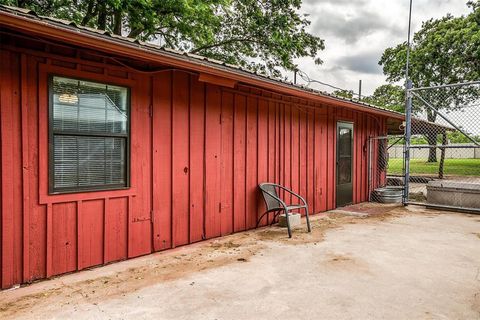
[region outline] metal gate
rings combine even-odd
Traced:
[[[403,197],[404,204],[412,204],[464,211],[480,212],[480,81],[475,82],[462,83],[420,88],[413,88],[409,84],[407,91],[407,100],[405,134],[404,188]]]
[[[403,188],[404,190],[405,172],[404,158],[405,150],[405,140],[403,135],[387,135],[389,136],[371,137],[368,140],[368,187],[369,201],[388,203],[402,202]]]

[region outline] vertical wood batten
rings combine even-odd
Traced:
[[[359,125],[358,126],[360,131],[358,136],[357,137],[360,149],[360,155],[359,168],[358,177],[360,181],[359,184],[360,187],[359,192],[359,197],[358,202],[364,201],[365,195],[364,197],[365,189],[363,181],[364,183],[364,177],[365,177],[364,173],[365,161],[366,157],[365,146],[365,141],[364,116],[363,114],[359,113],[358,116],[359,121]]]
[[[256,224],[257,210],[257,198],[256,191],[258,181],[257,180],[257,154],[258,150],[257,145],[257,139],[258,105],[258,98],[249,96],[247,98],[247,105],[246,118],[247,122],[246,127],[247,132],[246,145],[246,224],[246,228],[249,229],[254,228]]]
[[[1,225],[2,247],[1,253],[2,257],[2,287],[7,287],[22,282],[23,276],[23,238],[23,221],[22,200],[23,190],[22,186],[23,176],[21,153],[22,153],[22,138],[20,133],[22,129],[21,116],[21,60],[19,55],[5,51],[1,51],[1,64],[2,83],[0,96],[1,102],[0,122],[1,142],[1,169],[2,221]]]
[[[205,159],[206,163],[205,170],[206,183],[205,194],[205,220],[206,238],[211,238],[220,236],[221,232],[221,222],[220,218],[221,210],[221,174],[220,170],[221,164],[221,126],[220,122],[221,112],[221,93],[219,87],[206,84],[206,129],[205,138],[206,142],[205,153]]]
[[[189,113],[190,131],[189,146],[190,150],[189,165],[190,170],[189,181],[189,199],[190,221],[189,242],[196,242],[205,238],[203,224],[204,226],[204,178],[205,174],[204,167],[205,151],[204,147],[205,141],[205,96],[204,92],[205,88],[203,83],[198,82],[195,77],[190,77],[190,108]]]
[[[154,227],[154,251],[167,249],[171,247],[171,226],[172,222],[171,215],[171,192],[172,176],[171,172],[172,164],[172,160],[171,156],[172,152],[172,125],[171,121],[172,99],[172,76],[171,72],[163,72],[154,77],[153,84],[153,123],[153,161],[154,165],[153,176],[153,201]]]
[[[292,130],[291,113],[291,106],[288,104],[284,104],[285,108],[284,121],[284,136],[285,134],[284,143],[284,179],[283,184],[288,188],[292,188],[291,175],[291,144],[292,146],[291,137]],[[284,193],[281,195],[284,196],[286,201],[290,202],[292,198]]]
[[[246,229],[246,177],[245,173],[246,167],[246,136],[247,132],[246,127],[246,99],[244,95],[236,94],[235,96],[234,111],[234,146],[233,164],[234,168],[233,181],[233,192],[234,200],[233,198],[234,220],[234,231],[241,231]]]
[[[257,134],[257,185],[253,191],[256,197],[257,205],[255,221],[256,222],[258,218],[258,215],[263,213],[266,209],[262,198],[258,191],[258,183],[268,182],[268,102],[264,99],[260,98],[258,101],[258,111]],[[260,223],[264,226],[268,221],[266,215]]]
[[[274,101],[269,101],[268,106],[268,125],[267,136],[268,142],[267,147],[268,151],[268,181],[275,183],[277,182],[276,177],[277,164],[276,161],[276,148],[277,144],[276,137],[277,139],[276,130],[277,130],[276,123],[276,105]],[[274,215],[269,215],[268,220],[267,218],[267,223],[271,223]],[[260,201],[263,203],[263,199]]]
[[[362,150],[363,154],[362,169],[362,199],[364,202],[366,198],[367,200],[367,189],[368,159],[368,131],[367,133],[368,128],[368,124],[367,119],[368,119],[364,113],[362,116],[363,123],[362,128]]]
[[[103,252],[103,264],[105,264],[109,259],[110,249],[109,247],[110,243],[107,238],[108,237],[109,229],[114,227],[108,222],[110,222],[108,218],[108,214],[110,211],[110,201],[109,197],[104,199],[103,221]]]
[[[189,171],[189,127],[190,127],[188,114],[189,108],[189,75],[182,72],[173,72],[172,111],[172,214],[173,224],[172,229],[173,247],[189,243]]]
[[[53,234],[52,230],[53,228],[52,215],[53,215],[52,211],[53,211],[51,202],[47,205],[47,222],[46,226],[47,228],[46,233],[47,237],[46,248],[46,252],[47,256],[46,261],[46,276],[47,278],[52,276],[53,274],[53,242],[52,237],[53,239]]]
[[[105,252],[104,257],[106,263],[126,259],[127,257],[128,221],[128,197],[120,197],[116,198],[107,198],[105,204],[105,244],[104,248]]]
[[[131,86],[132,90],[131,105],[131,162],[131,187],[136,190],[135,196],[133,199],[134,205],[134,209],[132,213],[132,222],[129,243],[132,249],[131,254],[134,256],[139,256],[152,252],[151,229],[151,213],[152,209],[150,195],[151,186],[149,177],[151,164],[150,133],[150,98],[151,90],[147,76],[136,74],[134,77],[134,81]]]
[[[352,143],[353,147],[352,171],[352,182],[353,190],[352,199],[355,204],[357,202],[358,188],[357,171],[358,155],[359,151],[357,145],[357,140],[358,142],[357,136],[358,132],[357,131],[358,124],[357,115],[354,111],[352,120],[353,124],[353,139]]]
[[[39,130],[40,113],[39,106],[39,84],[38,65],[43,59],[27,55],[27,99],[28,99],[26,116],[28,120],[27,133],[28,131],[28,170],[24,173],[28,176],[29,192],[28,212],[29,220],[27,224],[29,229],[29,236],[30,240],[28,245],[30,265],[29,266],[29,276],[28,280],[31,281],[46,277],[46,256],[47,244],[46,246],[47,237],[46,232],[47,208],[45,204],[39,205],[39,156],[39,147],[40,143]]]
[[[307,129],[307,114],[304,110],[300,110],[299,115],[300,126],[299,127],[299,136],[300,140],[299,143],[299,189],[298,189],[300,193],[304,199],[308,200],[307,185],[307,147],[308,139],[307,141],[308,136]],[[304,211],[302,210],[301,214],[304,215]]]
[[[357,128],[358,132],[357,137],[357,141],[359,148],[358,170],[357,173],[359,181],[359,192],[357,201],[359,202],[363,201],[364,197],[363,192],[364,194],[364,189],[363,182],[364,177],[363,172],[365,156],[364,147],[364,127],[363,114],[359,113],[358,116],[358,124]]]
[[[278,111],[279,109],[278,115],[279,113],[278,122],[279,129],[278,131],[279,135],[278,140],[279,140],[278,145],[278,164],[279,162],[278,171],[278,184],[283,184],[285,179],[284,175],[285,169],[285,159],[284,155],[285,137],[284,129],[285,125],[285,121],[284,119],[285,115],[285,111],[283,105],[284,104],[278,103]]]
[[[79,219],[78,228],[81,239],[78,243],[80,255],[79,268],[81,269],[102,264],[104,260],[104,247],[103,243],[104,237],[104,226],[105,222],[104,218],[105,206],[105,199],[95,199],[95,200],[82,201],[82,212]]]
[[[129,246],[130,240],[129,242],[132,231],[131,232],[132,219],[133,203],[132,199],[133,197],[132,196],[128,196],[128,201],[127,208],[128,206],[127,215],[127,258],[131,258],[133,256],[132,253],[130,245]]]
[[[327,210],[332,210],[335,206],[335,195],[336,165],[336,153],[335,155],[336,147],[336,120],[333,108],[329,106],[328,108],[327,129],[327,168],[330,170],[327,170]]]
[[[301,181],[300,173],[301,163],[300,152],[302,143],[300,133],[301,124],[299,111],[297,107],[293,106],[291,110],[291,173],[291,184],[290,186],[293,191],[300,194],[300,179]]]
[[[221,213],[221,221],[220,225],[221,231],[221,235],[229,234],[233,232],[233,222],[234,218],[233,213],[233,145],[233,111],[234,97],[232,93],[223,91],[222,93],[221,126],[221,164]]]
[[[275,102],[275,158],[274,156],[275,162],[275,181],[276,183],[280,183],[280,173],[282,166],[282,162],[280,156],[281,134],[281,113],[280,104],[277,102]]]
[[[10,234],[9,228],[12,228],[13,223],[7,219],[6,207],[11,202],[6,199],[8,194],[5,189],[4,182],[5,177],[4,170],[4,154],[8,151],[3,140],[6,130],[4,126],[5,118],[7,115],[8,108],[11,104],[11,94],[10,90],[11,84],[11,79],[7,67],[10,61],[10,54],[6,51],[0,51],[0,72],[3,76],[2,81],[2,86],[0,86],[0,132],[1,136],[0,149],[0,167],[1,165],[0,175],[1,179],[0,184],[1,203],[0,222],[0,268],[0,277],[1,283],[0,287],[3,288],[13,285],[12,277],[13,273],[10,266],[6,266],[10,263],[10,251],[7,247],[7,239]],[[6,223],[10,223],[9,227]]]
[[[307,166],[306,179],[307,177],[307,199],[309,207],[309,211],[312,213],[315,213],[314,184],[314,156],[315,152],[314,135],[314,117],[313,110],[309,110],[307,114]]]
[[[28,282],[30,278],[30,253],[29,249],[30,235],[30,208],[29,169],[29,135],[28,116],[27,109],[28,111],[27,64],[27,56],[24,54],[21,55],[21,116],[22,158],[22,184],[23,190],[22,194],[23,198],[23,250],[23,282]]]
[[[82,262],[82,256],[84,248],[83,247],[83,237],[81,225],[82,225],[83,209],[83,202],[84,201],[80,200],[76,202],[76,241],[77,245],[76,246],[76,266],[77,270],[81,270],[83,269]],[[52,220],[53,222],[53,217]]]

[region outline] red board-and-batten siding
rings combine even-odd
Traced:
[[[382,134],[385,127],[385,119],[362,112],[318,104],[244,86],[232,89],[199,82],[196,76],[182,71],[169,71],[152,76],[74,58],[54,59],[48,54],[31,54],[16,50],[1,49],[0,61],[1,87],[0,91],[1,171],[1,215],[0,224],[1,288],[137,256],[235,232],[254,228],[257,216],[264,206],[257,189],[258,182],[272,181],[285,185],[305,196],[313,213],[335,208],[335,156],[336,122],[340,120],[354,122],[354,202],[367,200],[367,137]],[[51,73],[125,85],[131,87],[131,188],[126,190],[90,192],[56,195],[48,195],[48,93],[47,76]]]

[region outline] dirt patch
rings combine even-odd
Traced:
[[[378,210],[379,204],[371,204],[369,205],[355,206],[343,208],[340,210],[334,210],[319,218],[311,219],[312,233],[308,232],[305,223],[300,227],[293,230],[293,237],[288,239],[286,229],[275,226],[263,229],[255,233],[255,238],[262,241],[275,241],[287,244],[295,245],[322,241],[327,230],[335,229],[347,224],[369,223],[376,222],[380,222],[400,216],[405,215],[406,211],[402,207],[392,206],[383,207],[383,210]]]
[[[370,202],[362,203],[341,208],[342,211],[350,212],[358,214],[358,213],[362,214],[362,213],[370,215],[383,215],[387,214],[392,211],[404,207],[398,204],[385,204],[379,205],[378,203]]]
[[[355,272],[369,272],[368,264],[363,261],[359,258],[352,255],[346,254],[331,253],[327,255],[325,260],[321,263],[331,269],[336,270],[334,271],[341,272],[351,270],[355,270]]]
[[[475,294],[474,294],[473,298],[472,307],[473,310],[478,313],[478,314],[480,318],[480,292],[479,292]]]
[[[183,248],[181,252],[166,252],[157,254],[139,267],[131,268],[110,275],[71,283],[67,285],[60,283],[51,288],[38,292],[31,290],[30,294],[22,295],[18,294],[4,295],[0,304],[0,318],[11,317],[20,312],[31,311],[53,304],[63,305],[77,305],[80,301],[95,304],[100,298],[103,300],[124,295],[159,282],[174,280],[192,273],[199,272],[233,263],[243,263],[248,262],[250,258],[266,247],[266,242],[271,241],[294,245],[319,242],[323,240],[327,230],[338,228],[345,224],[368,223],[383,221],[405,214],[406,210],[388,210],[384,209],[367,216],[356,216],[332,211],[323,216],[311,217],[312,232],[308,233],[304,224],[293,232],[293,238],[289,239],[287,235],[286,229],[274,226],[232,235],[197,245]],[[333,258],[332,263],[346,264],[352,262],[344,257]]]
[[[14,299],[4,299],[0,304],[0,318],[11,316],[24,310],[55,302],[59,303],[57,299],[61,295],[61,305],[73,304],[79,300],[88,302],[92,302],[100,297],[103,299],[120,296],[158,282],[174,280],[191,273],[214,268],[239,261],[244,262],[265,246],[261,243],[250,239],[244,234],[236,234],[232,240],[215,240],[181,254],[167,252],[159,254],[155,261],[139,268],[131,268],[117,273],[112,276],[106,276],[49,289],[39,293],[30,294]]]
[[[341,255],[335,255],[329,260],[332,262],[336,262],[334,263],[338,262],[353,261],[353,259],[347,256]]]
[[[213,248],[219,249],[224,248],[237,248],[243,245],[239,243],[235,243],[231,241],[229,241],[225,243],[219,242],[212,243],[211,246]]]

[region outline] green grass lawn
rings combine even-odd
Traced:
[[[445,159],[444,170],[444,175],[473,176],[480,176],[480,159]],[[427,163],[425,159],[412,159],[410,162],[410,174],[423,174],[436,176],[438,174],[439,162],[433,163]],[[403,168],[403,159],[390,159],[389,161],[388,174],[402,174]]]

